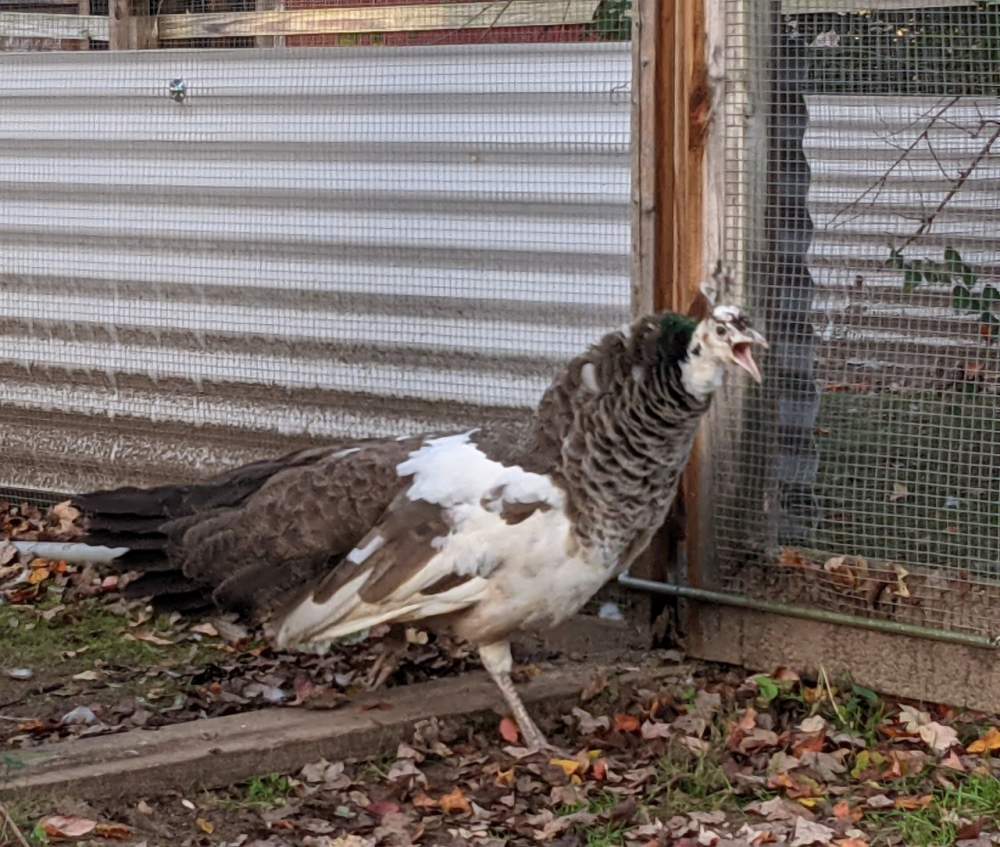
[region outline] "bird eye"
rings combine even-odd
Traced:
[[[722,336],[726,335],[727,331],[725,327],[720,325],[716,329],[717,335]]]

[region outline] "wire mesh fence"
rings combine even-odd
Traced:
[[[559,364],[629,316],[629,87],[631,67],[624,16],[612,33],[592,0],[585,21],[555,25],[550,43],[505,43],[504,26],[477,28],[470,44],[434,43],[445,5],[412,8],[408,14],[427,14],[428,38],[418,46],[0,53],[4,85],[0,101],[0,346],[2,486],[57,492],[196,477],[292,447],[350,436],[392,436],[500,420],[514,425],[525,418]],[[567,6],[533,3],[530,10],[553,19]]]
[[[742,428],[727,432],[724,418],[717,423],[715,542],[718,583],[725,589],[758,597],[992,637],[1000,631],[1000,261],[1000,6],[980,3],[925,4],[821,2],[727,3],[730,84],[738,93],[727,116],[727,193],[743,199],[729,207],[732,259],[745,267],[749,295],[772,344],[765,387],[745,397]]]

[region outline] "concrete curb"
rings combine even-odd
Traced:
[[[172,790],[189,792],[201,788],[216,788],[271,772],[293,772],[309,761],[376,757],[394,751],[398,743],[410,737],[415,723],[431,717],[473,716],[502,708],[502,699],[486,673],[477,673],[376,692],[360,697],[338,710],[273,709],[177,724],[156,730],[138,730],[5,753],[0,761],[0,798],[60,796],[93,799],[148,796]],[[601,665],[578,664],[549,670],[519,688],[526,704],[574,700]]]

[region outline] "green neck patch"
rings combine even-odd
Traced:
[[[687,317],[673,313],[665,313],[661,320],[661,333],[659,344],[661,350],[670,361],[683,361],[687,355],[687,351],[692,339],[694,331],[697,325],[695,321]]]

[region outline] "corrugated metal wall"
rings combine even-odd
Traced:
[[[805,97],[810,118],[803,146],[811,171],[808,206],[816,230],[808,259],[815,286],[815,322],[826,379],[873,386],[926,384],[935,374],[953,379],[953,370],[965,361],[994,362],[985,372],[995,374],[1000,360],[996,344],[985,344],[977,314],[954,308],[952,290],[958,278],[922,279],[917,287],[908,291],[903,270],[888,265],[890,247],[903,248],[908,259],[944,264],[945,248],[952,248],[977,271],[977,285],[1000,285],[1000,152],[990,143],[998,115],[996,99],[965,97],[870,97],[816,95]],[[931,225],[908,245],[910,239],[932,215]]]
[[[456,425],[489,416],[518,417],[535,402],[557,364],[629,316],[629,53],[627,43],[459,47],[6,55],[0,61],[0,348],[2,485],[62,491],[123,482],[149,482],[205,473],[299,443],[342,435],[391,434]],[[182,103],[168,95],[175,78],[187,85]]]

